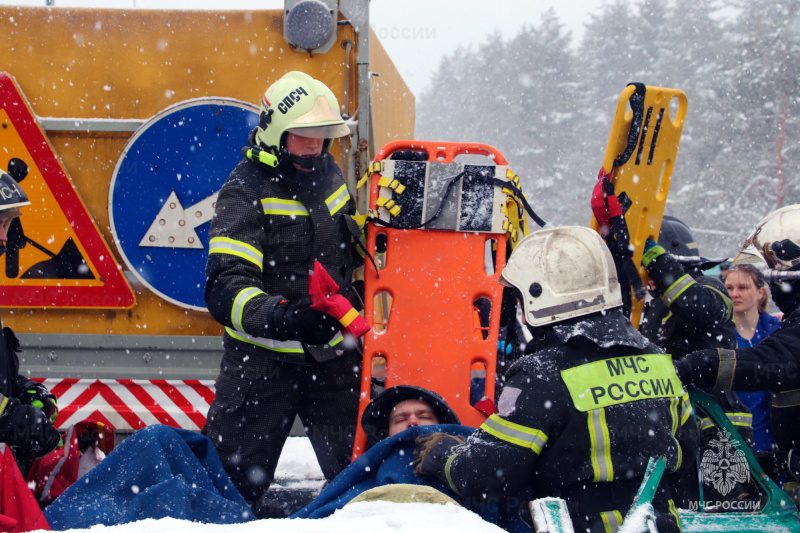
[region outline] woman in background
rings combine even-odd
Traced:
[[[748,264],[734,264],[730,268],[725,279],[725,285],[733,303],[738,348],[755,346],[781,326],[780,320],[767,312],[767,307],[770,297],[763,275],[755,266]],[[770,450],[775,443],[771,428],[770,417],[771,393],[764,392],[737,392],[741,401],[747,405],[753,416],[752,422],[755,442],[754,450]]]

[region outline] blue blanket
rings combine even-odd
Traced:
[[[375,487],[392,484],[422,484],[430,486],[449,496],[468,509],[480,515],[483,519],[496,524],[510,531],[530,531],[530,527],[524,524],[519,518],[520,502],[509,500],[493,500],[466,499],[453,492],[444,482],[432,477],[419,478],[414,476],[412,464],[416,438],[420,435],[437,431],[468,437],[476,430],[472,427],[453,425],[434,425],[413,427],[398,434],[381,441],[367,451],[328,484],[314,501],[296,513],[290,518],[323,518],[329,516],[342,507],[359,494]]]
[[[156,425],[142,429],[121,443],[106,459],[71,486],[44,511],[52,530],[85,529],[97,524],[114,525],[150,518],[156,519],[168,517],[208,523],[239,523],[255,519],[244,500],[227,476],[212,444],[206,437],[191,431]]]

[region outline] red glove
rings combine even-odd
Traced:
[[[498,413],[497,407],[492,399],[486,396],[484,396],[473,406],[478,410],[487,416]]]
[[[601,167],[597,182],[594,188],[591,203],[593,213],[599,224],[601,235],[605,238],[607,237],[611,227],[611,218],[624,215],[622,209],[615,193],[613,184],[611,180],[613,173],[608,173]]]
[[[337,293],[339,286],[330,276],[319,261],[315,261],[314,269],[309,278],[309,292],[312,301],[311,308],[329,315],[338,320],[345,331],[357,339],[368,332],[371,328],[364,318],[356,310],[345,297]]]

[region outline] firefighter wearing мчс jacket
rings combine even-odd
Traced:
[[[504,497],[527,499],[555,496],[565,499],[576,531],[602,532],[620,525],[637,491],[650,457],[666,457],[668,475],[681,467],[684,457],[695,453],[696,428],[689,399],[674,370],[671,358],[637,332],[621,310],[622,302],[613,259],[599,235],[588,228],[565,227],[535,232],[518,243],[500,278],[515,290],[523,305],[525,319],[533,337],[524,356],[511,367],[498,403],[498,413],[492,416],[461,446],[442,434],[420,444],[416,451],[417,471],[422,475],[435,475],[446,481],[453,490],[466,497]],[[653,500],[659,531],[679,532],[677,513],[665,483]]]
[[[361,357],[342,337],[339,321],[310,307],[309,272],[318,260],[347,298],[353,294],[352,272],[362,261],[353,244],[360,231],[352,216],[356,209],[338,167],[328,150],[332,140],[350,133],[340,115],[335,95],[322,83],[301,72],[290,72],[268,88],[262,100],[258,127],[251,132],[244,156],[220,191],[211,227],[205,302],[214,319],[225,325],[224,353],[214,399],[204,432],[213,441],[230,477],[258,516],[271,516],[275,509],[260,510],[259,504],[274,475],[275,466],[295,416],[299,415],[311,440],[324,475],[329,480],[349,464],[356,427]]]
[[[21,347],[13,331],[4,326],[0,332],[0,443],[8,444],[12,449],[23,476],[26,476],[34,459],[45,455],[54,449],[60,442],[60,435],[53,425],[58,411],[55,397],[41,384],[19,374],[19,360],[17,354]],[[13,220],[21,215],[20,208],[31,204],[29,199],[16,181],[8,174],[0,172],[0,254],[4,253],[8,230]]]

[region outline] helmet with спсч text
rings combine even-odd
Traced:
[[[540,326],[558,323],[567,319],[621,306],[621,293],[613,259],[605,243],[597,232],[586,227],[573,226],[539,230],[527,236],[515,247],[501,276],[501,283],[516,289],[523,306],[525,320],[529,326]]]
[[[277,156],[285,133],[290,132],[300,136],[323,139],[331,139],[346,136],[351,132],[339,113],[339,104],[333,92],[323,83],[302,72],[293,71],[286,74],[268,88],[262,98],[260,107],[259,124],[255,138],[257,142]]]

